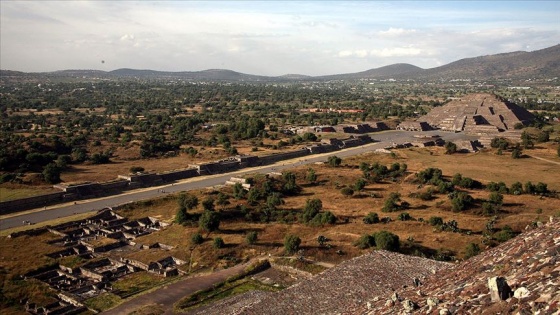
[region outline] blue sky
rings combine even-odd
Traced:
[[[220,68],[261,75],[281,75],[289,73],[317,75],[355,72],[397,63],[409,63],[425,68],[435,67],[463,58],[521,50],[530,51],[549,47],[560,43],[560,1],[300,1],[172,1],[142,2],[119,1],[0,1],[0,68],[33,72],[69,69],[89,69],[112,70],[123,67],[172,71],[192,71]]]

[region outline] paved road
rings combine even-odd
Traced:
[[[198,291],[211,288],[215,284],[220,283],[232,276],[241,273],[250,263],[245,263],[226,269],[211,273],[211,274],[195,277],[185,279],[163,287],[149,293],[141,295],[102,313],[108,315],[121,315],[129,314],[143,307],[150,306],[156,306],[164,311],[164,314],[174,314],[172,306],[182,298]]]
[[[70,203],[52,206],[45,209],[41,208],[13,214],[0,217],[0,230],[21,226],[25,221],[37,223],[81,213],[92,211],[136,201],[145,200],[177,192],[199,189],[223,184],[231,177],[251,173],[268,173],[292,168],[297,166],[326,161],[329,156],[335,155],[341,157],[353,156],[372,151],[394,143],[403,143],[416,140],[413,136],[421,132],[413,132],[392,130],[384,132],[371,134],[372,138],[379,142],[325,154],[313,155],[277,163],[273,165],[243,169],[236,172],[192,178],[171,184],[126,192],[122,194],[95,199],[77,201],[76,204]],[[454,141],[460,139],[475,139],[477,138],[460,133],[451,133],[431,131],[422,133],[428,135],[439,134],[445,140]]]

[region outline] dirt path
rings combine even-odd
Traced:
[[[226,279],[243,271],[250,263],[245,263],[226,269],[202,276],[190,278],[168,285],[149,293],[134,298],[112,309],[106,311],[101,314],[114,315],[129,314],[143,307],[149,306],[153,306],[164,311],[164,314],[173,314],[173,305],[182,298],[197,291],[210,288],[215,284],[225,281]]]
[[[528,156],[532,158],[533,158],[544,161],[546,162],[555,164],[560,165],[560,162],[558,162],[546,159],[532,155],[526,155]]]

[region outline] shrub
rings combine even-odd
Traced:
[[[535,193],[545,195],[543,194],[547,194],[549,192],[548,189],[547,184],[540,182],[538,182],[535,186]]]
[[[197,244],[202,244],[204,240],[203,236],[199,233],[196,233],[191,236],[191,242],[194,244],[199,245]]]
[[[466,248],[465,253],[465,258],[469,258],[475,256],[479,254],[481,250],[480,249],[479,245],[475,243],[469,243]]]
[[[396,203],[400,201],[400,194],[395,192],[392,192],[384,203],[384,205],[382,209],[383,212],[393,212],[398,210],[400,206]]]
[[[258,235],[256,231],[252,231],[248,233],[247,232],[246,239],[247,244],[251,245],[255,244],[258,238]]]
[[[445,143],[445,150],[446,150],[445,154],[453,154],[457,152],[457,145],[454,143],[449,141]]]
[[[214,237],[213,244],[214,248],[215,248],[219,249],[224,247],[226,245],[221,237],[216,237],[215,239]]]
[[[494,148],[498,148],[502,150],[506,150],[509,146],[509,142],[504,138],[495,138],[491,140],[491,147]]]
[[[50,184],[55,184],[60,182],[61,181],[60,177],[61,171],[62,171],[60,167],[55,164],[57,163],[48,163],[50,164],[46,165],[42,173],[43,176],[46,182]]]
[[[433,199],[434,198],[432,190],[427,190],[427,191],[414,194],[414,198],[415,197],[424,201],[428,201]]]
[[[319,198],[315,198],[313,199],[309,199],[307,200],[302,213],[301,218],[301,219],[303,223],[307,223],[314,219],[317,214],[322,210],[322,202]]]
[[[492,216],[497,214],[499,210],[499,207],[494,204],[490,202],[484,202],[482,203],[483,215],[488,216]]]
[[[398,220],[403,221],[407,221],[412,220],[412,218],[409,213],[405,212],[398,214]]]
[[[486,187],[487,190],[493,192],[498,192],[504,194],[508,193],[509,189],[508,191],[507,185],[503,182],[497,182],[499,183],[493,182],[489,182]]]
[[[398,251],[400,248],[400,244],[399,237],[396,235],[390,232],[384,230],[374,234],[376,248],[379,249],[393,251]]]
[[[373,236],[366,234],[364,235],[362,235],[359,239],[354,242],[354,246],[358,247],[360,249],[366,249],[375,246],[375,239]]]
[[[354,194],[354,190],[352,188],[348,187],[345,187],[340,190],[342,195],[343,195],[348,197],[353,195]]]
[[[297,236],[293,235],[287,235],[284,240],[284,246],[286,253],[291,254],[292,254],[298,251],[301,243],[301,239]]]
[[[489,197],[489,202],[490,202],[498,206],[501,206],[503,203],[503,197],[500,193],[496,192],[492,192]]]
[[[175,216],[175,221],[176,223],[183,224],[187,222],[188,220],[188,215],[185,208],[179,208]]]
[[[367,183],[363,178],[359,178],[354,185],[354,189],[357,191],[360,191],[364,189]]]
[[[330,156],[327,161],[328,165],[332,167],[337,167],[341,164],[342,160],[342,159],[336,156]]]
[[[506,225],[502,230],[494,234],[493,238],[500,242],[504,242],[507,241],[515,236],[515,234],[511,228],[512,227],[510,227]]]
[[[336,223],[336,217],[329,211],[325,212],[316,214],[310,222],[309,220],[309,224],[313,226],[322,226],[326,224],[332,224]]]
[[[364,216],[363,222],[366,224],[372,224],[379,223],[380,221],[379,217],[377,213],[370,212],[365,218]]]
[[[417,180],[421,183],[425,184],[429,183],[433,184],[438,182],[442,180],[442,173],[441,169],[435,168],[428,168],[428,169],[418,172],[416,175]]]
[[[439,226],[443,225],[444,222],[442,218],[440,217],[432,216],[434,217],[430,217],[428,221],[430,225],[435,226]]]
[[[511,194],[518,195],[523,194],[523,186],[520,182],[516,182],[512,184],[509,190]]]
[[[471,206],[473,204],[474,200],[468,193],[464,192],[455,192],[449,195],[450,199],[451,197],[452,210],[456,212],[464,210]]]
[[[199,227],[200,229],[209,233],[218,229],[219,227],[220,222],[219,215],[217,212],[211,211],[204,211],[199,220]]]

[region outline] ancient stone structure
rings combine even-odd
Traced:
[[[419,118],[418,121],[422,122],[426,122],[431,126],[442,130],[455,132],[462,131],[469,134],[483,135],[494,134],[513,130],[516,124],[525,124],[534,119],[533,115],[526,110],[516,105],[504,102],[500,100],[495,96],[490,94],[471,94],[460,99],[456,99],[442,106],[433,108],[428,114]]]

